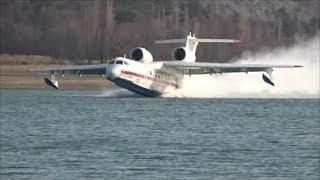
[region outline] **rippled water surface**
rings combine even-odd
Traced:
[[[98,96],[100,92],[92,91],[23,91],[1,90],[1,137],[0,141],[1,163],[0,179],[18,179],[22,178],[41,179],[88,179],[92,178],[103,179],[208,179],[218,178],[223,179],[271,178],[290,179],[294,178],[311,179],[319,179],[320,124],[319,99],[185,99],[163,98],[109,97]]]

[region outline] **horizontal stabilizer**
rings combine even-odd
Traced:
[[[194,40],[199,43],[242,43],[242,41],[241,40],[233,39],[201,39],[200,39],[195,38],[191,40]],[[185,39],[168,39],[166,40],[156,40],[155,43],[158,44],[164,44],[181,43],[186,43],[187,40]]]
[[[198,39],[198,42],[207,43],[242,43],[242,42],[241,40],[231,39]]]
[[[167,40],[156,40],[155,43],[158,44],[163,44],[178,43],[185,43],[186,41],[186,39],[169,39]]]

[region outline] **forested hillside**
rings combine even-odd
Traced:
[[[143,46],[150,50],[157,59],[170,58],[172,49],[177,45],[164,46],[154,45],[153,41],[158,39],[183,37],[191,31],[199,37],[210,38],[237,38],[246,42],[242,45],[200,45],[197,59],[218,62],[225,62],[235,56],[239,56],[245,49],[254,50],[265,46],[272,47],[292,44],[297,36],[310,37],[319,32],[319,0],[191,0],[86,0],[65,1],[57,0],[1,0],[1,26],[0,30],[1,36],[1,53],[47,55],[59,58],[68,58],[78,61],[85,59],[108,59],[115,56],[121,56],[125,53],[129,53],[130,49],[136,46]]]

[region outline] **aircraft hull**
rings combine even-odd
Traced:
[[[161,96],[162,93],[159,92],[155,90],[151,90],[140,86],[135,84],[130,81],[126,80],[122,78],[116,78],[112,80],[116,85],[122,88],[126,89],[130,91],[146,97],[157,97]]]

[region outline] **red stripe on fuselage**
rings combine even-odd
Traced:
[[[178,87],[178,85],[174,83],[158,79],[154,77],[148,76],[141,74],[129,71],[123,70],[121,70],[122,75],[123,74],[130,75],[144,79],[146,79],[152,81],[153,81],[167,85],[170,85],[176,88]]]

